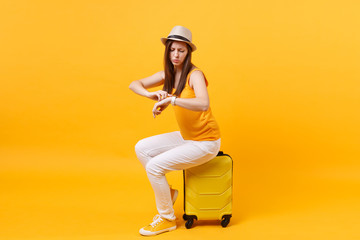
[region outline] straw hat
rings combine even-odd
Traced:
[[[190,45],[192,49],[192,51],[194,51],[196,50],[196,46],[192,43],[192,34],[190,30],[182,26],[175,26],[171,31],[167,38],[161,38],[162,43],[165,45],[167,40],[172,40],[184,42]]]

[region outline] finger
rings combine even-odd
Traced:
[[[161,102],[159,102],[155,104],[152,111],[156,113],[158,113],[160,110],[160,112],[163,110],[161,110],[163,106],[160,104],[159,103]]]
[[[166,98],[166,94],[164,93],[162,93],[161,96],[161,100],[162,100]]]
[[[157,104],[155,104],[152,110],[153,114],[155,112],[157,108]]]

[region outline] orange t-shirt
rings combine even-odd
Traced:
[[[181,135],[185,140],[206,141],[211,141],[216,140],[220,138],[220,132],[219,127],[213,115],[210,107],[205,111],[194,111],[177,106],[174,106],[175,115],[179,126]],[[182,92],[179,97],[182,98],[196,98],[194,90],[190,87],[189,82],[190,76],[192,72],[197,71],[201,71],[200,69],[196,68],[189,72],[186,80],[186,84]],[[208,83],[205,77],[206,85],[208,87]]]

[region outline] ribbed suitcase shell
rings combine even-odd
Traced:
[[[223,225],[223,221],[221,224],[225,227],[230,220],[232,213],[232,195],[233,163],[230,156],[219,152],[218,156],[206,163],[186,170],[184,170],[184,219],[188,220],[192,218],[199,220],[220,220],[227,216],[228,222]],[[189,229],[192,224],[192,220],[189,226],[185,226]]]

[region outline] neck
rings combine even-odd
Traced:
[[[178,66],[174,66],[175,73],[176,72],[177,72],[181,73],[183,68],[183,64],[182,64]]]

